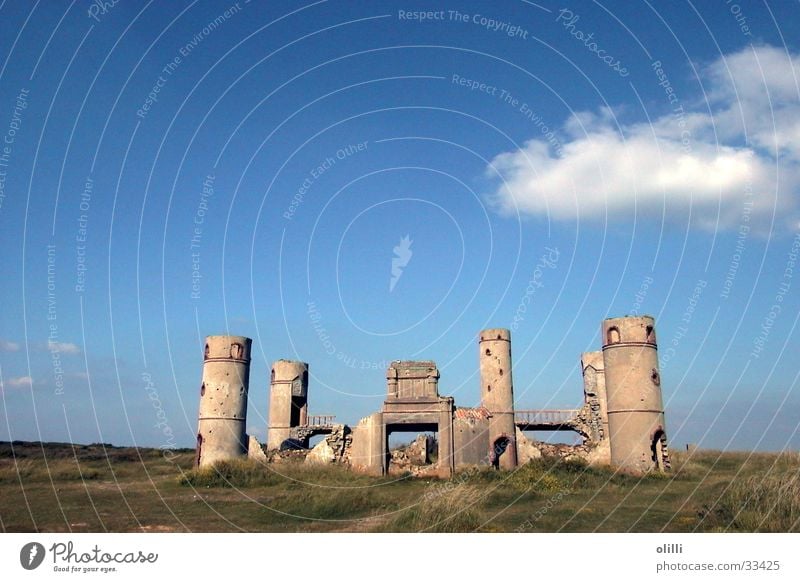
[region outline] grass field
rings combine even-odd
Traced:
[[[377,478],[356,474],[337,466],[313,467],[298,463],[263,465],[245,461],[222,464],[213,470],[192,471],[193,451],[185,449],[166,459],[160,450],[88,445],[21,443],[0,443],[0,530],[5,532],[252,531],[285,532],[347,531],[351,532],[386,531],[583,532],[800,531],[800,454],[700,452],[673,457],[673,473],[639,477],[544,458],[512,472],[473,469],[462,472],[450,481],[401,477]]]

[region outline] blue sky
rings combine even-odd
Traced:
[[[243,2],[97,3],[4,1],[0,8],[0,229],[3,281],[0,291],[1,438],[191,447],[195,431],[203,336],[213,334],[246,335],[254,339],[248,427],[257,437],[265,435],[269,362],[297,357],[311,364],[310,412],[331,413],[350,424],[380,407],[387,363],[394,359],[436,359],[442,373],[440,389],[465,407],[478,404],[476,333],[484,327],[512,327],[516,401],[519,408],[575,407],[581,402],[580,352],[598,349],[601,319],[643,312],[656,316],[668,429],[674,447],[690,442],[713,448],[777,450],[800,447],[797,352],[800,281],[796,270],[800,173],[800,19],[793,3],[547,2]]]

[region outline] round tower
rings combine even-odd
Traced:
[[[666,445],[665,426],[654,319],[648,315],[605,319],[602,325],[603,355],[611,461],[613,465],[640,472],[669,469],[669,464]]]
[[[200,389],[200,398],[196,456],[196,466],[210,465],[219,460],[232,459],[247,455],[246,417],[249,382],[250,356],[252,339],[240,336],[208,336],[205,343],[202,381]]]
[[[290,438],[292,428],[307,425],[307,417],[308,364],[303,362],[282,359],[274,362],[271,370],[268,438],[267,447],[272,450],[279,449],[284,440]]]
[[[480,332],[479,341],[479,352],[481,395],[481,403],[491,414],[489,428],[490,462],[503,469],[514,469],[517,465],[516,424],[515,426],[510,331],[506,329],[487,329]]]

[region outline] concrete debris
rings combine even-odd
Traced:
[[[258,440],[254,435],[249,435],[248,444],[248,458],[257,461],[266,463],[268,459],[261,444]]]
[[[413,442],[407,445],[394,448],[390,452],[390,460],[388,470],[389,474],[394,475],[410,474],[416,477],[436,477],[439,473],[439,468],[432,456],[437,449],[437,444],[435,440],[427,435],[421,434]]]
[[[304,462],[308,464],[324,464],[333,463],[336,459],[336,454],[334,450],[328,442],[327,439],[324,439],[315,446],[311,450],[306,457]]]

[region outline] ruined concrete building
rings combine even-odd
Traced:
[[[197,466],[248,455],[266,460],[283,448],[307,447],[312,436],[326,436],[306,457],[306,462],[340,462],[357,470],[379,475],[388,474],[393,459],[435,459],[431,472],[447,478],[460,468],[485,465],[510,470],[537,457],[554,454],[584,459],[592,464],[608,464],[638,473],[669,468],[654,319],[646,315],[606,319],[602,324],[602,351],[582,353],[583,407],[569,410],[516,410],[514,401],[510,330],[489,328],[478,335],[481,405],[475,408],[456,407],[453,397],[439,395],[439,371],[433,361],[395,361],[387,368],[387,395],[380,410],[364,418],[352,427],[335,422],[333,415],[310,415],[308,411],[308,363],[278,359],[271,369],[267,456],[254,438],[247,439],[244,428],[248,386],[251,339],[232,336],[208,336],[206,345],[197,442]],[[428,438],[411,453],[389,452],[389,436],[396,432],[436,433],[435,447]],[[526,431],[571,431],[581,436],[581,445],[552,445],[527,438]]]

